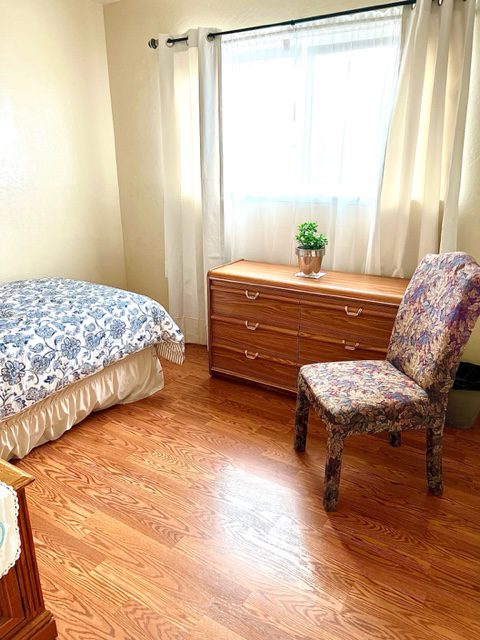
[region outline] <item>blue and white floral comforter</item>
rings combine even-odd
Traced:
[[[138,294],[91,283],[58,278],[11,282],[0,286],[0,420],[19,412],[72,383],[97,372],[128,355],[155,344],[157,354],[179,363],[183,362],[184,344],[182,333],[162,306],[153,300]]]

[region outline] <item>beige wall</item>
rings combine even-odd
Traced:
[[[159,153],[159,98],[156,54],[146,46],[147,41],[160,32],[180,33],[191,27],[201,26],[231,28],[335,11],[344,8],[377,3],[351,0],[277,0],[174,0],[123,0],[104,7],[110,80],[115,129],[117,158],[128,281],[129,287],[152,296],[166,303],[167,295],[164,266],[162,195],[160,180]],[[460,248],[468,251],[480,259],[480,43],[479,22],[477,19],[474,61],[474,78],[465,152],[466,167],[461,206]],[[480,361],[480,326],[475,337],[468,347],[467,355]]]
[[[86,0],[0,0],[0,281],[52,275],[94,280],[121,286],[126,283],[110,98],[102,5]]]

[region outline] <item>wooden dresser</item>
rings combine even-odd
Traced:
[[[15,566],[0,581],[0,640],[54,640],[57,636],[56,626],[51,613],[45,610],[38,572],[25,495],[25,487],[33,481],[32,477],[0,459],[0,480],[14,488],[17,492],[19,503],[19,524],[21,539],[21,555]]]
[[[408,281],[403,279],[334,272],[329,272],[319,280],[296,277],[297,267],[277,265],[241,260],[212,270],[208,274],[209,334],[209,366],[211,374],[224,374],[289,391],[295,391],[299,366],[315,362],[361,359],[384,359],[397,310]]]

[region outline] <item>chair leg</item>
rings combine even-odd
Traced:
[[[324,493],[323,504],[326,511],[331,512],[336,511],[337,507],[339,492],[339,486],[341,474],[342,459],[344,442],[344,437],[328,433],[325,469]]]
[[[304,452],[306,447],[306,443],[308,423],[310,404],[303,390],[299,387],[297,395],[297,399],[295,419],[294,449],[298,452]]]
[[[431,427],[427,427],[426,438],[426,458],[427,480],[429,492],[434,495],[439,496],[443,494],[442,463],[443,426],[442,424],[440,427],[436,426]]]
[[[400,447],[401,445],[401,432],[389,432],[389,441],[391,446],[394,447]]]

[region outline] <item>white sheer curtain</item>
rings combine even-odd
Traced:
[[[169,35],[159,35],[159,60],[162,138],[162,170],[164,198],[166,272],[168,282],[169,312],[184,332],[187,342],[206,344],[206,320],[205,275],[209,269],[225,261],[223,246],[223,216],[221,192],[219,96],[219,40],[208,40],[206,35],[213,30],[201,28],[187,31],[188,43],[177,43],[171,47],[166,44]]]
[[[397,82],[402,28],[402,11],[397,9],[325,20],[294,27],[284,27],[222,38],[222,104],[226,255],[228,259],[245,258],[284,263],[294,262],[296,226],[306,220],[318,221],[320,231],[328,235],[329,243],[324,265],[329,268],[357,271],[365,271],[375,223],[387,134]]]
[[[431,0],[418,0],[414,10],[406,10],[407,32],[397,95],[388,142],[382,190],[374,242],[368,267],[373,272],[399,276],[410,276],[420,259],[428,252],[456,250],[458,206],[472,50],[475,9],[475,0],[444,0],[441,6]]]

